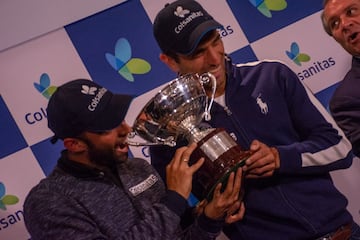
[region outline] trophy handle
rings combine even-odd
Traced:
[[[133,131],[128,134],[126,142],[128,145],[137,147],[144,146],[151,146],[166,145],[172,147],[176,146],[176,142],[173,136],[169,136],[168,138],[164,139],[157,137],[152,138],[153,142],[145,141],[147,142],[138,142],[130,140],[131,139],[135,138],[136,135],[137,137],[137,133],[134,131]]]
[[[202,86],[211,84],[211,89],[212,91],[210,101],[207,101],[206,104],[204,114],[205,121],[209,121],[211,120],[211,116],[210,111],[215,97],[216,87],[216,79],[214,75],[208,72],[200,75],[200,81],[202,85]]]

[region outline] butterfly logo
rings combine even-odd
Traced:
[[[296,64],[299,66],[301,66],[301,62],[307,62],[311,59],[309,55],[304,53],[300,53],[299,47],[297,43],[295,42],[294,42],[291,44],[290,51],[286,51],[287,56]]]
[[[106,52],[105,56],[109,64],[123,77],[128,81],[133,82],[134,80],[133,74],[145,74],[151,70],[151,66],[146,60],[139,58],[132,58],[132,54],[131,47],[127,39],[121,38],[116,42],[115,49],[115,55]]]
[[[6,191],[5,186],[1,181],[0,184],[0,209],[4,210],[8,209],[6,207],[6,205],[13,205],[19,202],[19,198],[17,196],[13,195],[5,195]]]
[[[38,83],[34,82],[34,86],[42,95],[48,99],[49,99],[56,90],[58,88],[55,86],[51,86],[50,83],[50,78],[47,73],[43,73],[40,77],[40,82]]]
[[[249,0],[251,4],[255,7],[265,16],[271,19],[272,15],[271,11],[280,11],[286,8],[287,7],[287,3],[286,0]]]
[[[184,9],[180,6],[179,6],[175,9],[177,10],[173,13],[177,16],[183,18],[185,17],[185,15],[190,13],[190,11],[186,9]]]
[[[86,85],[82,85],[82,90],[80,91],[84,94],[89,95],[95,95],[95,91],[98,89],[95,87],[90,87]]]

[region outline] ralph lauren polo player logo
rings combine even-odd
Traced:
[[[260,109],[262,114],[266,115],[268,112],[268,107],[267,103],[263,101],[261,97],[261,92],[256,99],[256,102]]]

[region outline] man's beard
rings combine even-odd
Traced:
[[[112,168],[113,167],[117,164],[125,161],[128,157],[127,153],[126,155],[116,156],[113,148],[99,149],[94,146],[94,144],[89,141],[87,141],[88,148],[88,152],[89,160],[95,164],[99,166],[104,166]]]

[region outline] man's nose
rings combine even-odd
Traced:
[[[352,27],[353,23],[352,19],[346,16],[344,16],[340,18],[340,26],[344,29],[346,30],[350,28],[348,27]]]
[[[208,63],[216,65],[217,64],[219,64],[219,59],[220,61],[218,50],[217,52],[216,48],[210,47],[209,49],[208,47],[207,54],[207,59]]]

